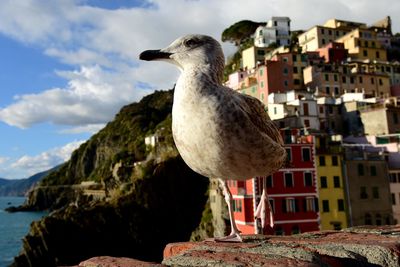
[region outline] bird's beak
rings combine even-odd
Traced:
[[[155,60],[170,59],[170,57],[172,54],[173,53],[164,52],[161,50],[145,50],[147,51],[143,51],[139,56],[139,59],[149,61]]]

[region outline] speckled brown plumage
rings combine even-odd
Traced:
[[[281,137],[278,130],[268,116],[262,103],[257,99],[250,96],[244,95],[222,85],[222,77],[224,66],[224,57],[221,47],[217,41],[210,37],[202,35],[187,35],[176,40],[169,46],[161,50],[146,51],[141,54],[141,58],[147,60],[166,60],[178,66],[182,71],[175,88],[172,116],[172,127],[173,135],[177,148],[185,162],[195,171],[205,176],[223,180],[230,179],[242,180],[257,176],[265,176],[269,175],[281,167],[284,162],[286,154]],[[229,208],[230,194],[229,190],[223,182],[224,189]]]

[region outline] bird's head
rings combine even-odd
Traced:
[[[191,34],[179,38],[173,42],[168,47],[158,50],[147,50],[141,53],[139,57],[142,60],[152,61],[153,60],[163,60],[177,65],[183,70],[189,67],[193,67],[200,66],[198,67],[208,66],[216,72],[223,72],[224,64],[224,55],[220,44],[213,38],[205,35]]]

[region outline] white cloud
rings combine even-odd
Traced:
[[[35,124],[49,121],[55,124],[68,125],[83,125],[104,123],[112,119],[121,107],[126,104],[138,99],[150,91],[134,89],[133,81],[129,74],[121,73],[113,73],[105,71],[100,66],[94,66],[90,67],[83,67],[78,71],[68,71],[58,72],[59,75],[69,79],[68,87],[64,88],[55,88],[47,90],[37,94],[29,94],[16,97],[16,102],[0,110],[0,119],[9,124],[22,128],[27,128]]]
[[[7,158],[2,162],[0,160],[0,176],[3,177],[15,179],[16,178],[26,178],[32,175],[52,168],[70,159],[72,152],[80,146],[84,141],[75,141],[65,145],[61,147],[57,147],[34,156],[26,155],[14,160]]]
[[[59,131],[59,133],[64,134],[72,134],[89,133],[94,134],[98,132],[100,130],[105,127],[105,124],[87,124],[89,125],[80,126],[64,129]]]
[[[400,11],[400,2],[393,0],[358,0],[348,1],[308,0],[304,1],[288,0],[257,0],[244,2],[240,0],[201,0],[197,1],[175,0],[150,0],[139,7],[110,10],[88,6],[90,2],[79,0],[2,0],[0,4],[0,32],[15,39],[40,47],[46,55],[57,58],[62,62],[70,65],[75,71],[60,71],[56,72],[69,81],[67,88],[43,88],[42,93],[21,95],[12,103],[0,110],[0,121],[23,128],[49,121],[56,124],[71,125],[79,127],[89,124],[104,123],[111,119],[121,106],[138,99],[152,90],[141,90],[139,85],[148,84],[150,89],[169,89],[175,83],[178,73],[174,67],[161,63],[140,62],[137,57],[142,50],[164,47],[177,37],[189,33],[200,33],[207,34],[219,39],[223,30],[239,20],[248,19],[256,21],[266,21],[272,16],[289,16],[292,20],[292,29],[307,29],[316,24],[323,24],[328,18],[337,18],[371,23],[391,14],[394,32],[400,31],[400,22],[397,15]],[[232,52],[232,45],[223,44],[225,51]]]
[[[5,162],[9,160],[9,158],[7,157],[1,157],[0,155],[0,165],[5,163]]]

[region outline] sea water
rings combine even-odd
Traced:
[[[17,256],[22,248],[22,238],[29,232],[29,228],[32,221],[38,220],[47,213],[41,212],[23,212],[7,213],[4,209],[11,206],[19,206],[25,201],[25,197],[0,197],[0,267],[4,267],[8,266],[12,263],[15,256]]]

